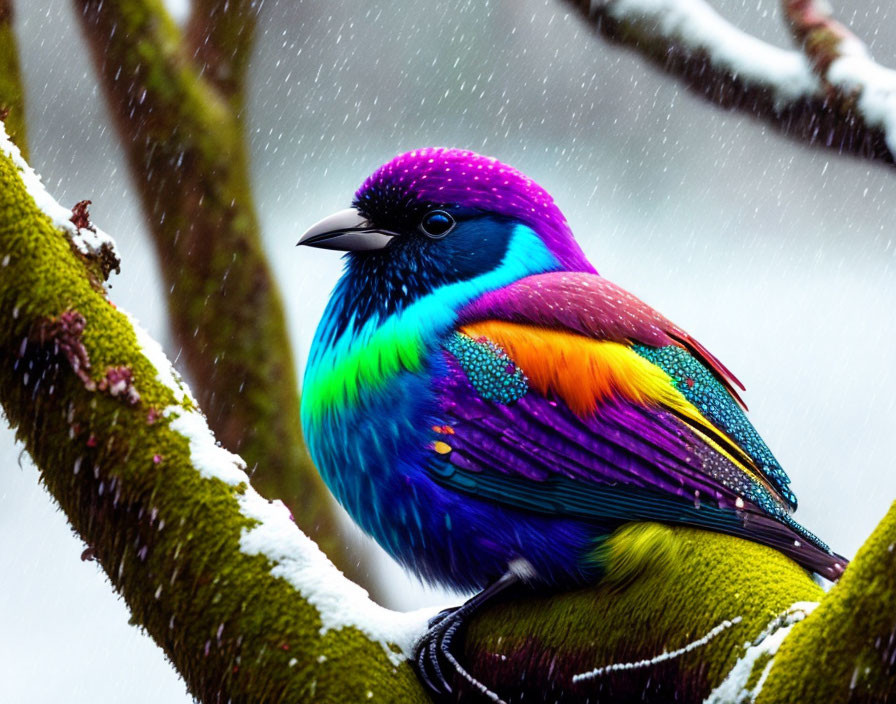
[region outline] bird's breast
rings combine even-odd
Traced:
[[[436,413],[436,401],[431,382],[432,351],[412,336],[402,336],[394,329],[366,329],[362,328],[330,343],[316,339],[305,375],[302,403],[303,426],[310,453],[328,487],[357,523],[394,555],[410,541],[422,540],[423,528],[419,508],[425,501],[416,495],[426,457]]]

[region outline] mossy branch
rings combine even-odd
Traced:
[[[246,144],[234,104],[239,101],[252,34],[254,11],[247,2],[231,0],[229,11],[216,10],[200,31],[196,13],[190,30],[208,38],[219,69],[207,70],[211,53],[194,62],[190,46],[158,0],[74,0],[99,76],[116,121],[159,257],[175,339],[213,429],[226,447],[243,455],[254,473],[254,482],[263,494],[284,500],[306,530],[348,575],[359,580],[367,576],[358,556],[347,554],[334,516],[332,500],[304,448],[300,423],[297,380],[280,296],[262,248],[259,225],[250,186]],[[218,7],[210,1],[196,3],[195,13]],[[220,68],[222,56],[232,61],[229,69]],[[224,44],[236,42],[227,54]],[[245,20],[242,31],[235,26]]]
[[[896,507],[895,503],[837,584],[826,595],[797,564],[772,549],[731,537],[683,528],[655,528],[649,539],[655,542],[648,555],[665,554],[666,560],[650,559],[639,574],[565,595],[519,598],[489,612],[470,629],[468,648],[473,674],[508,696],[507,702],[542,700],[635,702],[704,701],[713,704],[835,702],[887,702],[896,697],[896,549]],[[617,553],[645,551],[643,528],[630,526],[613,537]],[[575,682],[574,675],[601,670]]]
[[[215,445],[203,419],[156,346],[110,303],[101,284],[106,267],[78,242],[85,234],[64,217],[50,219],[47,198],[0,129],[0,314],[8,323],[0,328],[0,405],[40,470],[42,480],[129,606],[134,618],[164,650],[200,702],[425,702],[409,664],[397,655],[409,651],[426,618],[381,610],[333,569],[279,508],[254,494],[234,457]],[[896,626],[896,507],[892,508],[835,588],[825,596],[800,567],[772,549],[721,534],[648,525],[625,527],[608,541],[611,564],[627,565],[596,586],[572,593],[521,597],[482,614],[467,634],[467,657],[476,675],[510,701],[606,699],[666,702],[673,698],[695,701],[809,701],[793,693],[835,693],[815,700],[881,702],[896,696],[893,631]],[[821,601],[821,605],[797,626],[776,618],[790,607],[793,621],[811,609],[792,607],[795,601]],[[601,667],[605,670],[577,682],[571,676]],[[743,644],[765,634],[752,651]]]
[[[762,704],[797,704],[814,701],[843,702],[888,702],[896,698],[896,503],[894,503],[881,523],[862,547],[843,576],[811,616],[793,628],[793,632],[783,643],[770,671],[758,702]]]
[[[24,92],[20,69],[16,38],[13,27],[13,13],[12,0],[0,0],[0,120],[5,121],[7,133],[27,158],[27,143]]]
[[[0,400],[6,417],[41,471],[41,479],[128,605],[135,623],[148,631],[201,702],[341,702],[368,701],[421,702],[425,699],[409,666],[395,662],[394,652],[351,624],[402,622],[402,616],[378,608],[331,567],[317,548],[289,522],[287,509],[277,510],[247,487],[230,454],[215,446],[191,399],[180,389],[160,351],[151,358],[153,342],[141,338],[126,316],[111,304],[70,232],[60,231],[37,206],[16,165],[4,150],[9,145],[0,129],[0,313],[6,322],[0,329]],[[280,553],[265,552],[272,544]]]

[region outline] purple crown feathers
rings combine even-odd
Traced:
[[[409,201],[422,200],[435,205],[457,205],[477,208],[512,218],[532,228],[557,258],[564,269],[571,271],[595,272],[574,238],[564,216],[546,190],[517,170],[491,157],[483,156],[471,151],[445,148],[427,148],[401,154],[377,169],[363,184],[356,194],[356,200],[363,201],[367,193],[387,190]]]

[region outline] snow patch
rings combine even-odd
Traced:
[[[380,643],[394,665],[411,655],[414,643],[427,629],[429,620],[439,610],[431,608],[405,613],[388,610],[372,602],[364,589],[345,578],[313,541],[298,529],[291,518],[288,508],[280,501],[268,502],[249,487],[239,500],[243,514],[258,521],[258,525],[244,531],[240,541],[241,550],[247,554],[264,556],[273,563],[272,574],[284,579],[298,590],[304,598],[318,610],[321,620],[320,634],[347,627],[355,627],[372,640]],[[399,654],[393,651],[388,644],[396,645],[400,650]]]
[[[180,406],[169,406],[162,414],[170,419],[169,428],[185,437],[189,442],[191,462],[204,479],[218,479],[231,486],[237,486],[244,483],[248,485],[249,479],[245,471],[246,465],[243,459],[218,444],[209,428],[205,417],[200,412],[187,410]]]
[[[134,331],[138,346],[144,355],[156,369],[156,380],[171,390],[179,404],[186,404],[194,406],[198,406],[189,388],[175,369],[164,352],[160,344],[145,330],[134,316],[119,308],[119,310],[127,319]]]
[[[745,644],[746,652],[735,664],[724,681],[705,699],[703,704],[731,704],[731,702],[752,702],[756,700],[772,668],[774,656],[796,623],[803,620],[807,616],[818,606],[818,602],[795,602],[785,613],[773,620],[753,642]],[[762,656],[771,656],[764,668],[754,688],[749,691],[746,687],[756,663]]]
[[[111,236],[96,228],[92,231],[86,228],[78,228],[71,220],[73,214],[72,210],[61,205],[46,190],[39,175],[28,165],[17,146],[10,139],[5,129],[5,124],[0,119],[0,150],[9,157],[18,170],[27,191],[33,199],[39,210],[49,217],[54,227],[67,233],[77,248],[84,254],[97,254],[104,244],[115,251],[115,243]]]
[[[748,80],[771,87],[779,100],[791,100],[820,91],[820,83],[806,57],[800,52],[775,47],[734,27],[702,0],[616,0],[610,2],[609,12],[615,19],[655,23],[663,35],[676,38],[692,50],[705,50],[712,63]],[[606,3],[592,0],[592,8]]]

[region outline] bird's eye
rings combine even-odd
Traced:
[[[426,214],[422,220],[420,226],[421,231],[427,236],[434,239],[439,239],[447,235],[453,228],[456,224],[454,218],[448,213],[442,210],[433,210]]]

